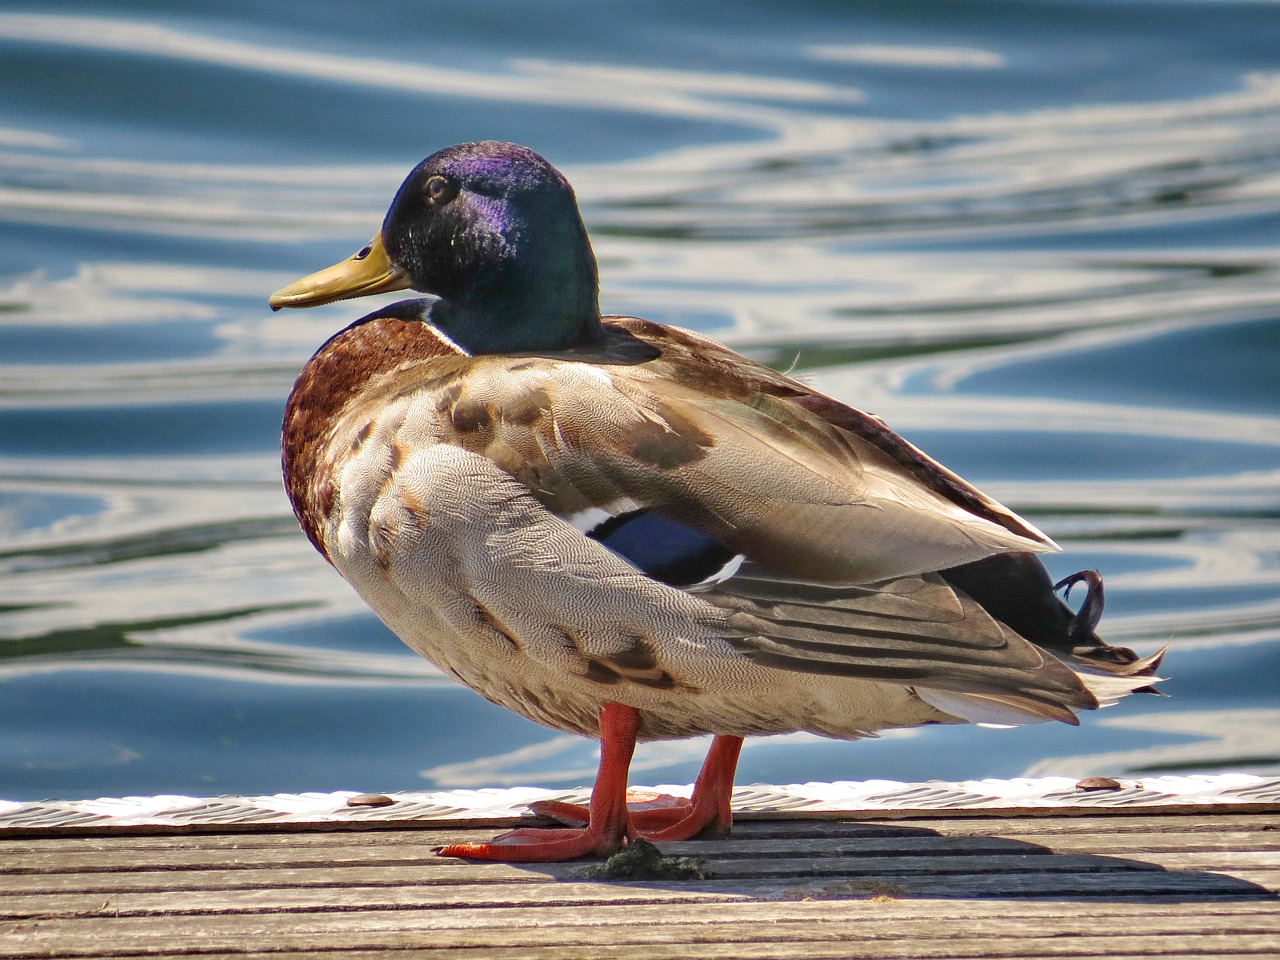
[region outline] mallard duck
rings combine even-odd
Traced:
[[[434,296],[395,303],[359,319],[329,339],[303,368],[286,405],[282,441],[285,487],[307,538],[405,643],[480,695],[542,725],[602,740],[600,766],[587,809],[552,802],[536,808],[568,826],[518,829],[487,843],[449,845],[444,855],[511,861],[551,861],[614,853],[633,836],[673,840],[730,829],[732,780],[744,737],[802,731],[845,740],[922,724],[1064,722],[1152,683],[1160,655],[1143,659],[1096,636],[1104,589],[1096,572],[1080,572],[1055,586],[1036,554],[1057,549],[1049,537],[869,416],[692,331],[599,312],[596,261],[569,182],[541,156],[514,143],[478,142],[442,149],[419,164],[399,188],[378,234],[353,257],[275,292],[271,307],[304,307],[406,287]],[[627,806],[628,767],[637,741],[715,735],[691,797]],[[1077,583],[1087,590],[1077,611],[1054,592]]]

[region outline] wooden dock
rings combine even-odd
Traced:
[[[597,960],[601,958],[968,958],[1280,957],[1280,803],[1256,802],[1225,806],[1190,802],[1151,808],[1097,805],[1076,808],[961,811],[747,812],[731,838],[661,845],[667,857],[694,858],[693,873],[666,879],[602,878],[588,861],[550,865],[477,864],[435,856],[439,843],[492,837],[494,826],[437,822],[407,828],[390,821],[115,826],[71,823],[0,828],[0,958],[95,957],[387,958],[415,950],[437,957]]]

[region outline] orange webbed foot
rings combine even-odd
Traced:
[[[613,856],[634,836],[659,841],[684,841],[707,831],[727,835],[732,823],[731,800],[733,779],[743,740],[739,736],[716,735],[695,784],[692,799],[643,791],[627,791],[626,781],[640,720],[637,710],[609,702],[600,710],[601,763],[588,807],[557,801],[540,801],[530,805],[534,812],[567,825],[560,828],[519,828],[486,843],[449,844],[438,849],[440,855],[503,862],[558,862],[588,856]]]
[[[570,824],[569,828],[519,828],[486,843],[448,844],[437,851],[440,855],[504,862],[558,862],[588,856],[611,856],[625,845],[630,827],[626,805],[626,781],[640,723],[639,713],[633,708],[614,703],[605,703],[600,712],[601,759],[589,806],[585,809],[569,804],[559,804]]]

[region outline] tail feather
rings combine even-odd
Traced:
[[[1134,660],[1124,665],[1073,657],[1065,660],[1088,690],[1097,698],[1100,707],[1110,706],[1131,693],[1146,693],[1164,695],[1152,685],[1165,679],[1154,675],[1166,653],[1167,647],[1150,656]],[[1111,651],[1127,649],[1110,647]]]
[[[1095,633],[1105,605],[1101,576],[1092,571],[1077,573],[1055,585],[1039,559],[1031,553],[1004,554],[935,574],[849,587],[809,583],[751,565],[704,596],[726,611],[740,635],[728,641],[742,654],[759,663],[788,670],[860,677],[908,685],[925,701],[955,717],[989,726],[1010,726],[1054,720],[1075,724],[1078,712],[1110,705],[1132,692],[1152,692],[1163,651],[1143,659],[1129,649],[1108,644]],[[1083,582],[1089,591],[1076,612],[1056,592]]]

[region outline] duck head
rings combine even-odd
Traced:
[[[570,185],[560,172],[535,152],[516,144],[487,141],[447,147],[422,161],[400,186],[378,234],[352,257],[282,288],[270,297],[271,308],[313,306],[385,291],[414,289],[440,298],[429,307],[428,319],[468,352],[479,353],[561,349],[591,342],[601,336],[596,261]]]

